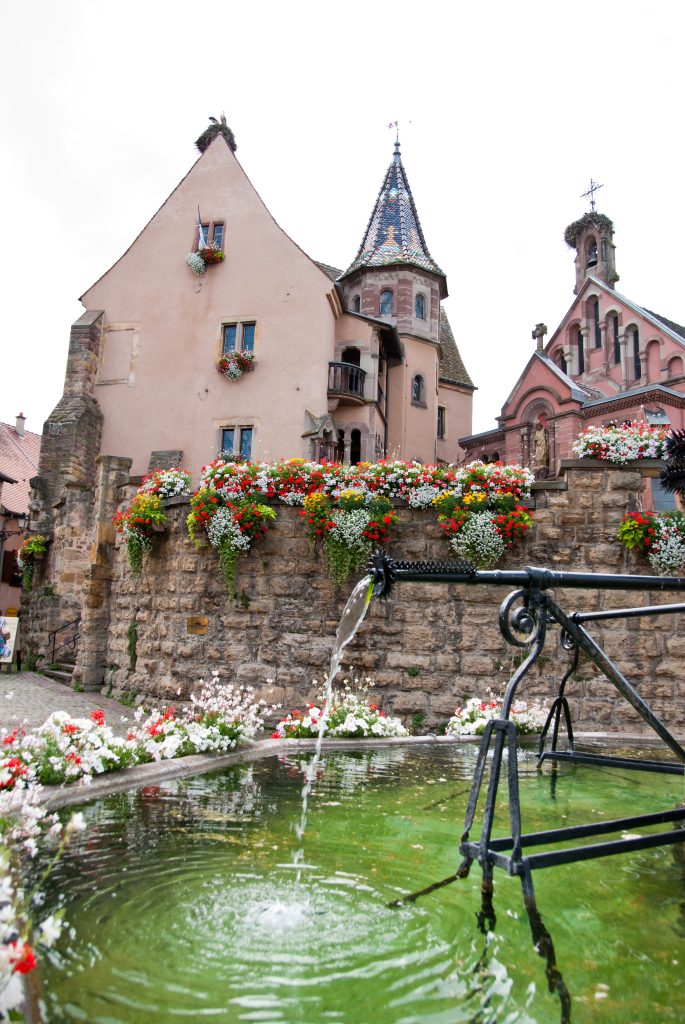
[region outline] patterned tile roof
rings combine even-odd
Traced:
[[[456,383],[471,388],[475,388],[463,363],[444,308],[440,307],[440,345],[441,351],[440,355],[439,378],[451,383]]]
[[[444,277],[444,273],[431,257],[425,241],[411,191],[400,156],[399,142],[395,142],[394,156],[386,174],[356,258],[347,270],[345,276],[360,268],[407,264],[435,273]]]
[[[2,504],[8,512],[27,513],[29,497],[29,479],[37,474],[41,443],[41,436],[25,430],[23,436],[18,434],[14,426],[0,422],[0,471],[16,481],[14,484],[3,483],[0,498]]]

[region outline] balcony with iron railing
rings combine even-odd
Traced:
[[[342,404],[363,404],[366,372],[356,365],[344,362],[329,362],[328,397],[337,397]]]

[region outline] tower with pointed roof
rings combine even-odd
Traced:
[[[389,433],[389,448],[426,461],[454,461],[456,454],[454,442],[460,433],[460,424],[470,422],[474,386],[462,361],[442,303],[448,294],[446,275],[429,251],[401,156],[400,145],[397,138],[392,159],[385,175],[355,259],[339,279],[348,309],[366,316],[380,318],[396,327],[403,350],[402,371],[393,371],[389,401],[392,417]],[[405,438],[413,437],[415,450],[407,452]]]

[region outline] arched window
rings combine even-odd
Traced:
[[[679,356],[675,356],[668,362],[668,377],[682,376],[683,372],[683,359]]]
[[[361,309],[361,299],[359,294],[353,295],[352,304],[352,311],[359,313]]]
[[[556,363],[562,372],[568,373],[568,369],[567,364],[566,357],[563,349],[558,349],[555,354],[554,357]]]
[[[618,316],[614,313],[607,315],[607,339],[612,348],[613,354],[613,361],[614,365],[620,365],[621,361],[621,349],[619,337],[619,327]]]
[[[425,384],[423,376],[420,374],[416,374],[412,379],[412,392],[411,399],[413,403],[418,403],[425,404]]]
[[[386,290],[380,293],[379,312],[380,316],[393,316],[393,295],[392,291]]]
[[[350,463],[355,466],[361,459],[361,433],[359,429],[352,429],[350,437]]]
[[[578,375],[582,375],[585,371],[584,350],[584,338],[579,327],[576,332],[577,360],[577,371]]]
[[[600,315],[599,302],[597,298],[590,299],[590,316],[593,326],[594,342],[595,348],[601,348],[602,344],[600,324]]]
[[[418,319],[425,320],[425,315],[426,305],[425,296],[421,294],[417,294],[415,298],[415,317]]]
[[[635,380],[639,380],[642,375],[639,342],[639,333],[636,325],[629,330],[630,344],[630,354],[632,358],[633,374]]]
[[[586,268],[596,266],[597,262],[597,243],[594,236],[589,236],[586,242]]]
[[[341,355],[341,361],[358,367],[360,366],[360,350],[355,347],[349,347],[344,349]]]

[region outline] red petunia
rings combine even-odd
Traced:
[[[20,946],[16,942],[9,945],[10,954],[9,959],[13,972],[21,974],[27,974],[36,967],[36,959],[35,954],[31,946],[25,943]]]

